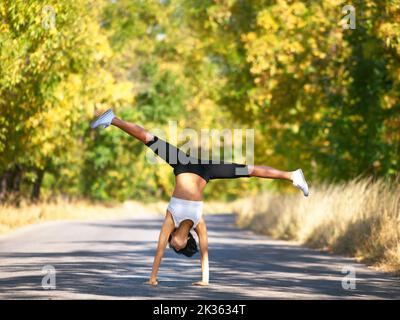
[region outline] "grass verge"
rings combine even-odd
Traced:
[[[346,183],[334,185],[324,184],[312,187],[310,197],[302,198],[299,194],[291,195],[279,195],[268,193],[263,193],[253,197],[238,200],[234,205],[238,225],[279,239],[294,240],[310,247],[328,250],[332,252],[355,257],[360,261],[376,266],[383,270],[400,274],[400,187],[398,183],[390,183],[383,180],[372,181],[368,179],[357,179]]]

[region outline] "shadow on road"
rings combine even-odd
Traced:
[[[83,226],[89,230],[96,230],[96,235],[81,239],[70,238],[66,239],[54,238],[38,243],[36,251],[7,251],[7,244],[3,245],[0,254],[0,259],[5,262],[0,268],[0,296],[4,298],[22,297],[26,298],[49,297],[54,293],[55,297],[130,298],[187,299],[234,299],[317,298],[360,298],[364,297],[387,298],[399,298],[400,287],[395,279],[371,271],[349,259],[330,255],[253,234],[249,231],[235,229],[233,215],[211,215],[206,217],[210,240],[210,268],[212,284],[208,287],[192,287],[191,283],[200,279],[199,255],[189,258],[178,256],[168,248],[163,261],[159,275],[160,285],[154,288],[143,284],[148,278],[155,249],[157,237],[162,219],[147,219],[104,222],[85,222],[72,225],[78,228]],[[43,290],[41,286],[42,277],[41,268],[45,265],[53,265],[57,272],[56,283],[57,289],[51,292]],[[341,270],[344,265],[353,265],[357,272],[357,289],[352,291],[342,289],[341,283],[343,276]],[[78,234],[79,230],[71,230],[71,234]],[[150,233],[152,237],[138,236]]]

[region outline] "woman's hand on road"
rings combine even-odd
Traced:
[[[207,286],[210,284],[207,282],[203,281],[200,281],[192,283],[194,286]]]
[[[150,285],[156,286],[158,283],[159,282],[155,279],[151,279],[146,282],[145,283],[145,284]]]

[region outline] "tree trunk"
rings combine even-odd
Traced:
[[[19,193],[20,189],[20,185],[22,174],[22,169],[20,165],[16,165],[13,171],[12,175],[12,179],[10,182],[12,192]]]
[[[40,196],[40,192],[41,186],[43,179],[45,171],[46,170],[41,169],[37,169],[36,174],[36,178],[33,187],[31,197],[32,200],[35,201],[39,200]]]
[[[1,176],[0,183],[0,200],[1,202],[5,200],[8,189],[8,183],[9,175],[8,171],[5,171],[3,175]]]

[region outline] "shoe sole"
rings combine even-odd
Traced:
[[[90,127],[93,129],[97,128],[99,126],[103,126],[104,129],[104,124],[102,125],[97,125],[97,123],[104,119],[104,118],[108,115],[113,111],[110,109],[108,109],[95,120],[90,124]]]
[[[304,194],[304,196],[308,197],[309,195],[308,185],[303,173],[302,169],[299,170],[302,177],[302,178],[307,186],[307,194]]]

